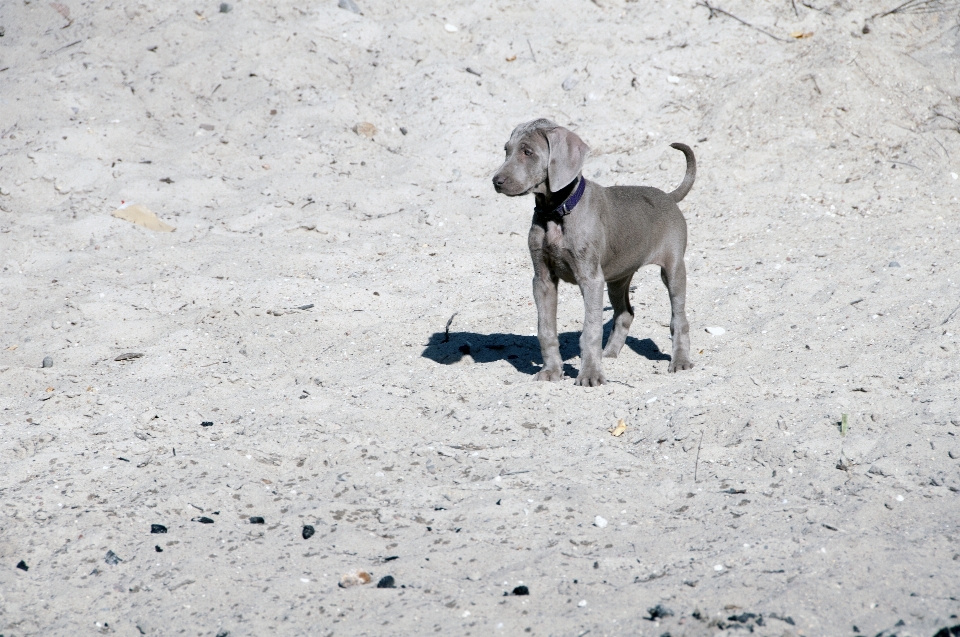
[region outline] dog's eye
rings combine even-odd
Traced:
[[[532,156],[533,152],[529,149],[524,149],[523,151],[524,155],[528,156]]]

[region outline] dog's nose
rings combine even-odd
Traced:
[[[502,187],[507,179],[503,176],[499,175],[495,175],[493,178],[493,182],[494,186],[498,189]]]

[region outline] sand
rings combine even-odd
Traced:
[[[929,635],[960,622],[960,442],[958,390],[960,150],[960,47],[956,10],[874,16],[899,2],[723,0],[718,6],[753,26],[689,1],[359,2],[362,15],[325,2],[235,0],[225,13],[217,3],[49,2],[9,0],[0,11],[0,635],[31,635],[682,635]],[[621,358],[605,362],[606,386],[589,389],[531,380],[540,365],[526,236],[534,201],[497,196],[489,182],[513,126],[545,116],[576,131],[592,149],[584,174],[601,185],[643,184],[672,190],[683,176],[683,158],[669,143],[690,143],[700,163],[697,183],[681,205],[689,225],[688,304],[695,369],[669,375],[669,303],[654,267],[634,277],[636,320]],[[561,286],[559,320],[566,372],[578,373],[582,300],[575,286]],[[176,230],[162,233],[112,215],[126,204],[137,204]],[[372,582],[341,589],[341,577],[362,569]],[[375,588],[389,574],[396,588]]]

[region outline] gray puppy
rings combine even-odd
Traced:
[[[689,350],[689,326],[685,313],[686,276],[684,258],[687,237],[686,222],[677,205],[690,190],[695,180],[696,164],[692,150],[682,143],[671,144],[686,155],[686,173],[680,186],[669,194],[653,187],[631,186],[604,187],[584,179],[581,172],[589,148],[575,133],[548,120],[540,119],[517,126],[505,146],[506,160],[493,177],[495,191],[512,197],[534,193],[536,204],[528,241],[534,268],[533,291],[538,313],[538,334],[544,365],[534,378],[553,382],[563,378],[556,317],[558,284],[560,280],[579,285],[584,299],[585,317],[580,342],[582,365],[575,384],[595,387],[605,382],[601,360],[603,291],[605,281],[614,312],[613,329],[602,356],[616,358],[624,344],[634,315],[629,299],[630,281],[640,266],[658,264],[669,294],[672,313],[670,327],[673,343],[669,371],[692,369]]]

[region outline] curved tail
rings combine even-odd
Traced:
[[[686,161],[686,172],[682,182],[675,190],[669,193],[675,202],[680,202],[689,192],[696,178],[696,162],[693,151],[687,145],[680,143],[672,143],[671,147],[681,151],[685,155]]]

